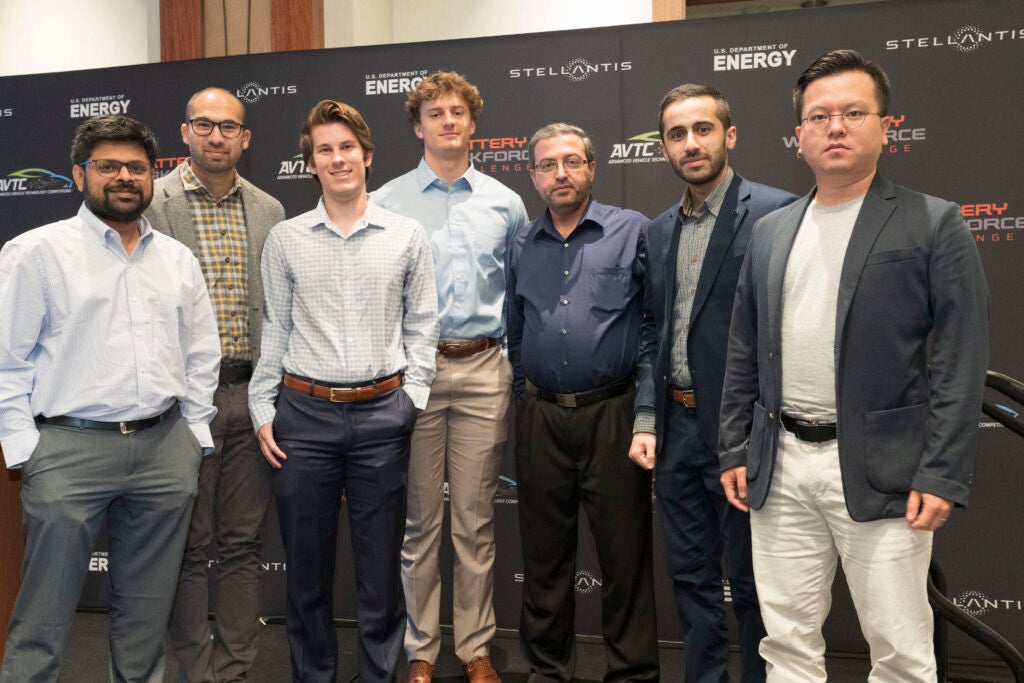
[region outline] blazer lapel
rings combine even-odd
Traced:
[[[789,255],[804,214],[813,196],[811,193],[787,207],[787,215],[779,221],[778,234],[773,236],[771,256],[769,261],[766,293],[768,300],[769,331],[772,338],[777,340],[781,345],[781,321],[784,278]]]
[[[669,212],[674,219],[668,247],[669,251],[664,261],[665,265],[664,281],[665,281],[663,308],[663,318],[666,322],[666,329],[671,333],[674,308],[674,298],[676,289],[678,248],[681,234],[681,223],[679,215],[680,204],[676,204]]]
[[[878,236],[896,208],[895,192],[891,183],[877,173],[865,197],[849,240],[840,277],[837,306],[835,337],[837,343],[841,341],[846,318],[866,260]]]
[[[739,203],[739,189],[743,179],[738,175],[734,175],[732,182],[728,188],[712,231],[701,267],[690,316],[691,322],[696,319],[716,279],[721,266],[733,242],[737,229],[747,212],[746,197]]]

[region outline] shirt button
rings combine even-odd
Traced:
[[[566,270],[562,272],[564,276],[569,276],[570,272],[571,271]]]
[[[562,335],[566,335],[568,334],[568,330],[563,328],[563,329],[559,330]]]
[[[224,262],[225,263],[230,263],[230,257],[225,257]]]
[[[236,315],[236,313],[235,312],[231,312],[230,315],[230,317],[234,318]]]
[[[567,367],[569,363],[568,362],[568,361],[563,360],[562,362],[562,366],[565,367]]]
[[[227,234],[227,230],[226,229],[222,229],[220,232],[221,235],[225,235]]]
[[[239,337],[238,336],[234,336],[233,339],[234,341],[238,341],[239,339]]]
[[[564,305],[568,305],[569,301],[568,299],[564,298],[560,302]]]
[[[232,290],[233,290],[234,286],[230,284],[229,284],[227,288],[229,291]]]
[[[567,243],[563,243],[563,247],[566,248],[568,248],[570,246],[569,243],[565,242]]]

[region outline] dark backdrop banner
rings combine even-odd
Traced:
[[[157,173],[166,174],[188,153],[179,133],[187,97],[204,86],[217,85],[235,92],[247,105],[253,143],[240,164],[241,174],[282,200],[290,217],[311,208],[320,194],[299,156],[298,135],[306,111],[321,98],[336,98],[356,106],[369,122],[376,142],[371,188],[417,165],[422,150],[403,114],[404,94],[419,77],[438,69],[458,70],[479,86],[486,103],[471,146],[474,165],[520,192],[533,217],[543,209],[527,175],[526,141],[538,127],[556,120],[576,123],[590,132],[597,147],[596,197],[653,215],[678,199],[682,186],[658,153],[657,112],[661,95],[684,81],[716,85],[731,102],[739,139],[731,162],[746,177],[803,194],[813,183],[808,169],[796,156],[791,90],[798,75],[817,55],[840,46],[857,49],[886,68],[894,88],[890,142],[881,159],[881,171],[907,186],[958,202],[975,236],[992,290],[991,368],[1024,377],[1021,255],[1024,250],[1024,187],[1021,182],[1024,74],[1024,5],[1018,1],[898,1],[828,9],[493,38],[246,56],[0,79],[0,240],[75,213],[81,198],[71,185],[68,151],[74,129],[89,115],[124,112],[151,125],[163,145]],[[1024,612],[1019,483],[1024,462],[1019,442],[997,423],[983,421],[970,510],[957,512],[935,540],[935,556],[945,569],[956,602],[1019,645],[1024,642]],[[522,580],[514,468],[507,457],[497,504],[496,609],[500,627],[517,627]],[[583,532],[577,576],[578,632],[600,634],[600,572],[588,533]],[[832,651],[866,651],[846,591],[840,587],[827,634]],[[282,615],[284,559],[275,518],[270,518],[266,548],[266,615]],[[657,553],[660,638],[678,641],[680,633],[659,547]],[[347,535],[338,542],[337,615],[352,618],[354,609]],[[101,548],[93,558],[83,606],[104,605],[106,556]],[[953,655],[970,658],[990,658],[983,649],[954,633]],[[448,570],[444,596],[450,621],[451,588]]]

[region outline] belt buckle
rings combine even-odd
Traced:
[[[129,429],[127,426],[127,422],[123,421],[119,423],[120,430],[123,435],[128,435],[133,433],[137,431],[137,429]]]
[[[344,402],[351,401],[351,398],[343,397],[336,398],[336,392],[344,396],[348,391],[348,394],[353,394],[356,392],[356,388],[339,387],[330,387],[329,401],[334,402]]]
[[[573,408],[577,407],[576,397],[575,394],[556,394],[556,404],[562,407]]]

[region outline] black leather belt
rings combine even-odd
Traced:
[[[538,387],[530,381],[526,379],[526,391],[539,399],[557,404],[562,407],[577,408],[596,403],[602,400],[623,394],[635,383],[634,377],[630,375],[613,383],[587,391],[572,393],[559,393],[549,392]]]
[[[837,439],[837,426],[835,422],[826,423],[803,420],[783,413],[780,418],[784,428],[793,434],[799,439],[806,442],[819,443]]]
[[[230,384],[245,382],[251,379],[253,372],[253,367],[251,363],[247,362],[239,362],[237,363],[221,363],[219,373],[219,382]]]
[[[44,424],[73,427],[81,429],[91,429],[113,431],[119,431],[123,434],[130,434],[153,426],[172,417],[178,409],[178,405],[174,405],[160,415],[139,420],[116,422],[97,421],[88,419],[65,416],[56,416],[50,417],[39,415],[35,417],[35,423]]]

